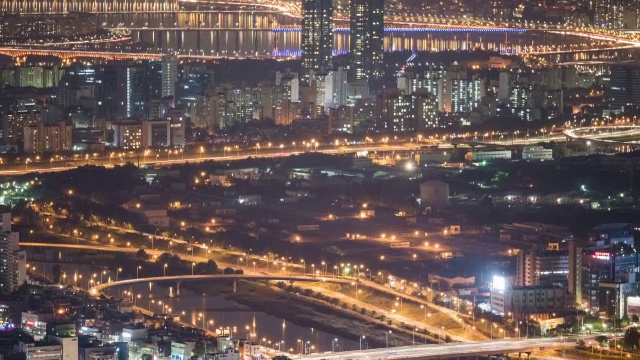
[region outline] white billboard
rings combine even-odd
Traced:
[[[627,305],[626,309],[627,315],[640,315],[640,297],[638,296],[631,296],[627,297]]]

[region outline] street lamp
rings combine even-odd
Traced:
[[[137,265],[136,272],[136,277],[138,280],[139,276],[139,270],[143,267],[139,265],[138,267]]]
[[[392,332],[390,329],[389,331],[385,332],[386,344],[386,348],[390,347],[389,346],[388,339],[388,335],[393,333]]]
[[[166,270],[168,266],[169,265],[165,263],[163,267],[163,276],[166,277]]]
[[[362,340],[366,338],[365,334],[364,336],[363,334],[361,337],[360,335],[359,342],[359,346],[361,352],[362,350]]]

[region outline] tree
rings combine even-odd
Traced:
[[[224,269],[223,272],[224,275],[229,275],[234,274],[234,269],[230,267],[228,267]]]
[[[445,342],[448,343],[452,342],[452,340],[450,336],[448,335],[446,335],[445,338]]]
[[[216,262],[212,260],[209,260],[205,263],[200,263],[196,264],[195,269],[196,272],[200,274],[216,274],[218,271],[218,266]]]
[[[608,339],[607,337],[603,335],[598,335],[600,336],[595,337],[595,341],[597,342],[602,346],[606,345],[608,343]]]
[[[52,268],[52,274],[53,282],[56,283],[60,283],[62,271],[60,266],[59,264],[55,264]]]
[[[640,347],[640,332],[637,327],[630,327],[625,331],[623,342],[625,345],[627,347],[634,350]]]
[[[136,256],[138,259],[147,260],[150,258],[146,251],[144,249],[140,249],[136,254]]]
[[[278,356],[272,358],[272,360],[289,360],[291,359],[286,356],[282,355],[278,355]]]

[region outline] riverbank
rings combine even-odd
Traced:
[[[331,304],[313,297],[306,291],[302,293],[289,291],[285,288],[280,288],[273,283],[241,281],[238,285],[238,292],[233,294],[231,284],[212,283],[208,284],[196,283],[186,284],[191,290],[209,295],[220,295],[227,299],[259,311],[290,321],[299,326],[318,329],[347,339],[359,342],[360,336],[365,336],[363,347],[381,347],[392,346],[410,345],[414,343],[419,344],[430,343],[423,335],[415,331],[408,331],[375,318],[360,309],[351,308],[339,303]]]

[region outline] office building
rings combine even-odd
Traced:
[[[322,69],[328,70],[332,68],[333,40],[333,4],[332,0],[302,0],[302,36],[301,40],[302,44],[302,67],[308,71],[318,71]]]
[[[142,147],[142,124],[139,122],[122,122],[114,124],[113,129],[113,142],[114,146],[123,149],[138,149]]]
[[[470,151],[465,154],[465,160],[470,161],[482,161],[500,159],[511,159],[513,153],[509,150],[490,150],[486,151]]]
[[[574,307],[575,299],[573,294],[569,293],[565,287],[549,286],[511,286],[508,279],[504,277],[495,275],[493,278],[490,295],[490,305],[493,312],[506,317],[510,317],[514,319],[527,319],[533,316],[539,319],[547,319],[558,316],[564,312],[573,311]]]
[[[582,268],[575,281],[581,287],[580,298],[576,299],[582,306],[595,313],[604,312],[611,316],[620,316],[625,312],[610,301],[621,291],[626,292],[630,287],[635,290],[638,266],[640,265],[638,255],[633,247],[623,243],[613,245],[603,246],[594,246],[585,248],[578,254]]]
[[[636,107],[640,106],[640,64],[634,63],[635,64],[623,65],[618,65],[612,66],[610,76],[609,86],[606,95],[608,99],[609,105],[612,110],[623,110],[632,107]]]
[[[154,148],[169,147],[171,144],[171,122],[167,120],[158,120],[148,121],[142,121],[142,148]]]
[[[528,147],[524,147],[522,151],[522,160],[553,160],[553,149],[546,149],[541,146],[530,146]]]
[[[35,125],[29,125],[24,127],[24,151],[27,153],[41,153],[71,151],[73,143],[72,135],[74,126],[63,121],[56,124],[46,125],[41,122]]]
[[[541,250],[535,247],[530,250],[522,250],[518,253],[517,258],[516,274],[514,281],[514,286],[551,286],[568,287],[569,263],[569,253],[565,250]]]
[[[383,18],[384,6],[384,0],[350,0],[350,52],[353,78],[357,80],[364,79],[375,79],[379,78],[383,75],[384,33],[384,22]]]

